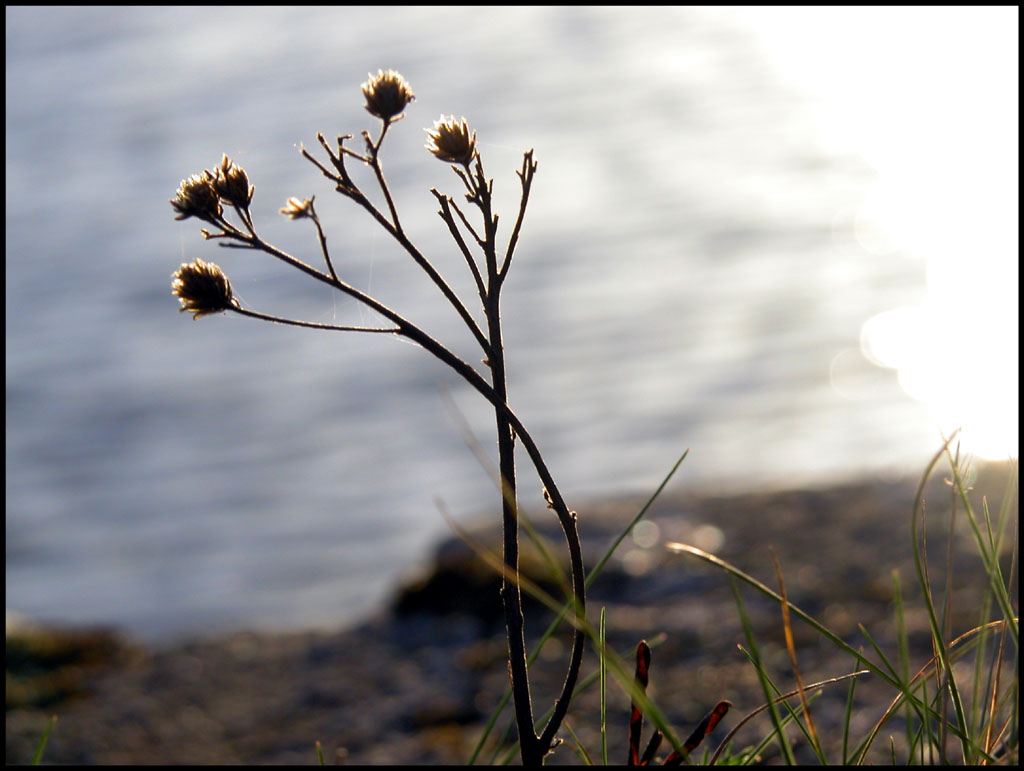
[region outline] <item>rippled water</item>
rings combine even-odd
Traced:
[[[373,316],[267,257],[205,244],[194,221],[175,222],[168,202],[181,178],[218,162],[223,151],[245,167],[256,186],[254,218],[266,239],[317,263],[315,233],[275,214],[287,197],[315,195],[340,274],[438,335],[469,362],[481,358],[453,312],[395,246],[298,155],[299,143],[316,148],[315,133],[356,133],[369,125],[359,89],[369,69],[399,68],[418,96],[385,144],[385,164],[406,229],[468,302],[474,295],[464,264],[450,243],[429,187],[458,193],[458,179],[423,151],[423,128],[443,112],[469,116],[495,187],[504,235],[514,218],[521,151],[533,147],[540,165],[503,308],[512,403],[539,443],[572,505],[607,494],[652,490],[685,447],[692,450],[676,485],[774,486],[883,470],[920,469],[939,434],[925,409],[902,394],[892,372],[871,367],[858,353],[860,326],[873,314],[922,298],[925,264],[918,254],[869,252],[854,236],[855,217],[876,173],[857,153],[824,143],[807,95],[781,79],[742,12],[683,9],[66,9],[7,9],[7,607],[48,619],[115,622],[153,640],[243,626],[273,628],[338,625],[371,610],[446,530],[435,500],[462,517],[496,508],[495,492],[444,404],[450,395],[489,451],[492,419],[478,398],[420,350],[399,340],[311,332],[256,323],[236,316],[189,320],[169,294],[170,274],[181,261],[202,257],[222,265],[245,304],[262,311],[331,323],[369,323]],[[522,490],[536,489],[523,466]]]

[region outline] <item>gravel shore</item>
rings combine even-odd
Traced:
[[[7,636],[7,764],[28,763],[51,714],[60,716],[46,748],[45,762],[65,764],[312,764],[318,740],[329,764],[429,764],[464,763],[507,684],[502,615],[495,577],[480,569],[466,546],[453,540],[439,550],[433,571],[399,590],[391,606],[360,625],[335,633],[237,634],[221,639],[196,641],[167,650],[148,650],[107,630],[22,630]],[[740,718],[764,702],[758,680],[737,645],[747,646],[728,579],[720,569],[664,548],[667,542],[686,542],[713,552],[777,590],[769,546],[781,565],[790,600],[855,646],[870,647],[856,625],[862,622],[888,654],[895,655],[895,629],[892,620],[893,570],[898,571],[904,596],[914,671],[931,657],[931,646],[912,561],[910,523],[916,479],[869,479],[810,490],[775,491],[726,496],[667,494],[651,509],[646,525],[626,541],[587,596],[591,619],[606,606],[609,641],[627,655],[642,638],[653,645],[650,693],[682,738],[720,698],[733,702],[733,709],[707,742],[713,747]],[[953,537],[953,633],[958,634],[976,625],[984,577],[962,512]],[[766,665],[783,688],[794,684],[777,604],[747,589],[742,592]],[[580,508],[580,527],[589,568],[644,501],[618,499]],[[928,557],[933,587],[945,581],[951,497],[939,471],[927,492]],[[804,683],[848,673],[854,661],[798,621],[793,629]],[[531,673],[536,712],[550,705],[560,687],[568,637],[550,641]],[[878,677],[864,677],[858,686],[851,732],[861,738],[882,713],[894,694]],[[842,721],[847,685],[828,687],[811,709],[819,732],[834,749]],[[591,751],[597,747],[598,699],[595,687],[575,700],[568,722]],[[611,761],[625,762],[628,698],[610,685],[609,724]],[[1009,473],[1006,463],[982,465],[972,496],[998,511]],[[736,737],[739,747],[753,742],[767,731],[759,717]],[[550,513],[538,510],[532,517],[558,550],[562,537],[549,527]],[[552,763],[579,763],[569,740],[550,757]],[[546,625],[535,606],[527,607],[528,637]],[[597,668],[596,655],[586,652],[583,676]],[[480,528],[477,535],[497,538],[497,527]],[[1017,490],[1011,492],[1016,522]]]

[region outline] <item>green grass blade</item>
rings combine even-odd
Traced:
[[[605,660],[606,632],[606,608],[602,607],[600,612],[599,629],[599,677],[600,699],[600,728],[602,765],[608,766],[607,721],[607,665]]]
[[[899,572],[894,568],[891,573],[893,594],[893,608],[899,659],[899,668],[898,673],[894,672],[897,679],[904,683],[909,683],[911,677],[910,670],[910,645],[907,630],[902,588]],[[921,711],[917,709],[913,703],[908,700],[905,704],[905,730],[908,747],[913,748],[914,744],[913,732],[915,715],[917,719],[923,723],[925,718]],[[866,630],[862,630],[882,659],[885,664],[887,661],[876,644],[871,640]],[[911,749],[910,757],[914,756]]]
[[[782,717],[782,725],[787,725],[791,722],[795,723],[803,735],[808,745],[815,754],[822,765],[830,765],[809,727],[809,723],[805,723],[803,719],[808,715],[808,706],[820,696],[820,692],[811,693],[816,690],[813,686],[809,687],[799,687],[785,695],[765,671],[766,681],[775,695],[772,699],[772,703],[784,707],[787,714]],[[760,662],[755,660],[742,646],[738,646],[754,667],[760,669]],[[800,697],[800,702],[794,706],[789,704],[788,699],[794,695]],[[771,735],[776,735],[774,730]]]
[[[872,662],[818,621],[794,604],[789,603],[790,610],[835,645],[845,651],[861,665],[883,679],[900,692],[900,696],[914,704],[933,719],[939,720],[938,714],[929,706],[925,704],[906,686],[878,665]],[[716,556],[690,545],[673,542],[666,544],[666,548],[676,553],[688,554],[719,568],[779,603],[782,597],[765,585],[740,569]],[[960,727],[953,725],[952,730],[959,738],[966,738]]]
[[[892,573],[894,619],[896,628],[896,635],[898,647],[899,663],[898,677],[904,682],[910,681],[910,648],[899,572],[894,569]]]
[[[1001,608],[1004,619],[1008,622],[1014,645],[1019,646],[1018,625],[1006,584],[1003,578],[997,552],[987,547],[986,540],[982,533],[966,491],[966,487],[956,463],[949,451],[948,443],[942,448],[949,460],[954,477],[954,483],[967,513],[968,519],[994,595]]]
[[[727,751],[734,736],[751,720],[769,708],[769,704],[764,704],[746,715],[730,730],[710,757],[709,764],[714,765]],[[869,674],[869,670],[859,670],[852,673],[831,678],[806,686],[805,691],[813,691],[865,674]],[[782,701],[798,695],[798,690],[793,690],[779,697],[776,701]],[[756,753],[747,753],[745,749],[741,754],[745,754],[752,759]]]
[[[858,628],[861,633],[867,640],[879,658],[883,666],[887,669],[894,679],[904,682],[897,671],[884,653],[881,648],[864,625],[858,622]]]
[[[665,545],[671,551],[682,554],[688,554],[724,570],[729,576],[737,578],[763,594],[779,602],[783,601],[781,596],[759,581],[743,571],[718,557],[693,546],[680,543],[671,542]],[[789,603],[790,610],[826,638],[853,657],[858,663],[884,679],[897,689],[901,684],[888,673],[872,662],[826,627],[794,604]],[[912,694],[906,694],[909,698],[913,699]]]
[[[612,544],[588,575],[584,584],[588,588],[597,577],[618,548],[634,527],[646,514],[649,509],[657,499],[688,455],[689,448],[682,454],[644,505]]]
[[[918,519],[924,517],[924,488],[933,468],[944,454],[948,454],[948,446],[953,437],[951,436],[932,459],[921,478],[914,501],[913,515],[911,519],[911,532],[913,560],[930,626],[934,646],[945,680],[945,686],[953,705],[961,745],[962,759],[967,763],[971,757],[968,727],[960,693],[954,678],[945,637],[937,615],[928,578],[926,574],[926,565],[921,553],[921,545],[918,533]],[[939,724],[944,732],[947,723],[940,716]],[[956,475],[955,464],[950,457]]]
[[[31,765],[40,765],[47,741],[58,719],[56,715],[52,715],[50,720],[41,737],[35,753],[32,760]]]
[[[569,734],[576,747],[578,754],[586,766],[593,766],[594,764],[584,745],[580,741],[573,730],[569,722],[567,720],[563,722],[563,726]]]
[[[774,701],[773,693],[774,687],[760,662],[760,657],[752,629],[739,589],[734,578],[730,575],[730,583],[735,599],[741,622],[750,649],[748,656],[751,660],[757,674],[763,690],[766,702],[769,706],[769,714],[777,735],[782,754],[788,765],[795,765],[795,759],[785,730]]]
[[[851,680],[849,685],[844,713],[842,744],[842,765],[848,765],[850,761],[850,756],[848,752],[849,743],[850,723],[853,710],[855,691],[857,679],[854,676]]]
[[[566,599],[566,608],[571,607],[573,599],[573,594],[570,580],[558,559],[554,557],[548,544],[548,540],[540,534],[525,511],[519,510],[519,517],[520,524],[532,543],[536,548],[553,581],[558,585]]]
[[[934,655],[911,679],[905,688],[899,692],[863,743],[864,748],[869,746],[891,714],[900,707],[905,699],[912,698],[926,710],[929,739],[928,746],[930,750],[937,746],[935,737],[931,732],[932,721],[937,722],[940,718],[939,713],[930,703],[927,693],[927,675],[940,665],[938,656]],[[970,648],[969,644],[983,629],[975,628],[959,636],[950,643],[950,649],[957,657]],[[968,738],[972,743],[973,751],[980,753],[980,758],[988,762],[995,762],[993,757]],[[985,625],[985,628],[1005,627],[1005,621],[997,620]],[[924,695],[921,699],[907,693],[921,687]],[[957,727],[953,724],[950,729],[956,734]],[[920,686],[915,685],[920,682]]]

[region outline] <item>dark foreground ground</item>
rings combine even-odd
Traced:
[[[358,627],[334,633],[240,634],[154,653],[105,631],[34,631],[7,638],[6,763],[27,763],[51,714],[60,716],[46,749],[44,762],[71,764],[315,764],[315,742],[321,741],[327,763],[366,764],[464,763],[507,684],[503,623],[495,579],[473,562],[464,546],[454,543],[440,549],[433,574],[401,591],[389,609]],[[763,702],[760,685],[737,645],[746,643],[725,573],[692,557],[669,553],[664,543],[678,541],[704,547],[777,589],[769,546],[781,564],[790,600],[857,647],[871,648],[856,626],[862,622],[890,656],[896,651],[892,619],[893,571],[898,571],[906,604],[914,672],[931,657],[930,639],[911,558],[910,519],[916,479],[873,479],[827,488],[723,497],[668,495],[651,510],[648,527],[626,541],[588,596],[591,618],[605,605],[610,642],[627,654],[643,638],[653,643],[650,693],[683,739],[718,699],[729,699],[735,706],[707,743],[714,748],[727,730]],[[983,578],[968,527],[961,514],[956,520],[952,551],[954,636],[976,625]],[[782,688],[794,685],[777,605],[746,589],[743,594],[767,667]],[[590,567],[639,508],[642,500],[608,501],[581,509],[579,520]],[[940,466],[927,495],[929,568],[934,586],[941,587],[946,577],[950,498]],[[799,621],[794,624],[797,652],[805,684],[848,672],[854,662]],[[536,711],[551,705],[562,679],[567,637],[549,643],[532,672]],[[855,739],[866,735],[894,695],[877,677],[864,677],[859,683],[850,732]],[[825,689],[811,710],[826,746],[837,747],[846,694],[845,684]],[[592,753],[597,753],[598,697],[594,687],[575,701],[568,723]],[[613,763],[625,762],[628,700],[616,686],[609,686],[609,751]],[[985,493],[995,513],[1006,491],[1007,467],[989,464],[975,482],[975,498]],[[886,763],[891,732],[898,752],[903,742],[897,720],[883,734],[875,760]],[[760,717],[735,737],[741,748],[767,733]],[[549,760],[554,763],[579,763],[569,740]],[[583,676],[597,668],[596,655],[587,651]],[[527,620],[540,616],[535,606],[527,606]],[[763,755],[766,763],[777,759],[774,747]],[[1011,490],[1016,525],[1017,490]],[[538,525],[553,517],[538,511]],[[527,626],[531,634],[547,620]]]

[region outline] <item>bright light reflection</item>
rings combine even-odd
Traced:
[[[748,15],[783,76],[818,98],[820,128],[831,150],[858,152],[878,173],[878,184],[857,217],[862,247],[872,254],[906,254],[927,259],[927,297],[920,307],[893,309],[867,320],[861,333],[862,352],[873,364],[898,370],[901,387],[912,397],[928,405],[944,435],[962,427],[961,447],[979,457],[997,459],[1018,456],[1019,377],[1018,372],[1018,116],[1018,8],[953,9],[819,8]]]

